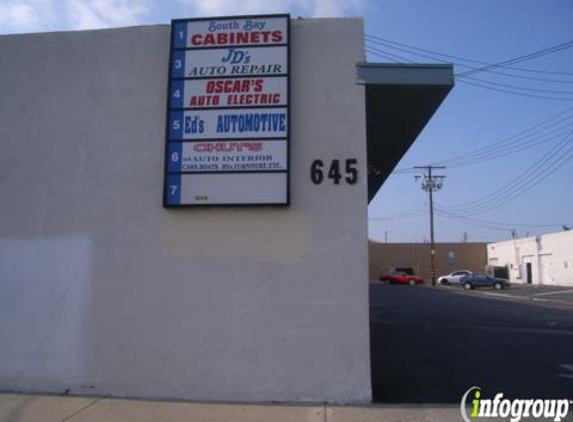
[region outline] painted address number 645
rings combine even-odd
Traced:
[[[357,184],[358,178],[357,159],[353,158],[344,160],[344,176],[342,173],[340,160],[336,159],[331,161],[325,176],[332,180],[334,184],[340,184],[341,179],[344,177],[344,181],[348,184]],[[312,182],[317,185],[322,183],[324,181],[325,173],[325,163],[321,160],[317,159],[312,162],[310,174]]]

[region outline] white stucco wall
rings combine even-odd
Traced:
[[[293,20],[291,36],[291,206],[287,208],[217,208],[168,210],[161,208],[169,26],[157,26],[80,32],[0,36],[0,369],[0,390],[83,394],[227,401],[370,401],[370,382],[367,271],[366,154],[363,88],[354,84],[354,63],[364,60],[362,20],[356,19]],[[313,184],[309,178],[311,161],[358,158],[359,184]]]
[[[492,265],[505,265],[509,266],[510,281],[514,283],[527,283],[526,268],[527,263],[531,263],[532,284],[562,285],[573,286],[573,231],[565,231],[536,237],[520,238],[514,240],[496,243],[488,245],[488,263]]]

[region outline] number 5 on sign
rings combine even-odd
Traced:
[[[169,137],[171,139],[183,139],[183,112],[173,112],[170,114]]]

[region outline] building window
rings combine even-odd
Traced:
[[[448,264],[455,264],[455,253],[453,251],[449,251],[451,252],[448,252],[448,259],[447,257]]]

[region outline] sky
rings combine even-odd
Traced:
[[[573,0],[242,0],[0,0],[0,34],[89,29],[169,23],[171,19],[179,18],[274,13],[289,13],[296,18],[363,16],[367,59],[372,62],[454,63],[455,86],[369,206],[369,237],[375,240],[393,242],[425,242],[429,240],[429,214],[428,195],[416,180],[414,166],[445,165],[445,169],[434,172],[445,176],[443,188],[434,194],[436,242],[491,242],[560,231],[563,225],[573,224]]]

